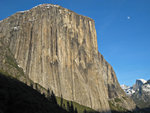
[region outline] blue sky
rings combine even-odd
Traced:
[[[98,46],[99,51],[103,54],[105,58],[113,67],[117,75],[120,84],[130,85],[134,84],[136,79],[143,78],[147,80],[150,79],[150,0],[0,0],[0,20],[1,20],[13,14],[18,11],[28,10],[35,6],[39,4],[48,3],[57,4],[74,11],[77,13],[87,16],[95,20],[95,24],[97,32]]]

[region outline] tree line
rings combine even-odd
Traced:
[[[66,107],[63,101],[64,101],[64,100],[61,94],[60,102],[60,106],[57,102],[57,100],[55,95],[53,91],[50,91],[48,88],[47,93],[47,99],[52,103],[58,105],[62,108],[67,110],[68,112],[73,113],[78,113],[78,111],[76,107],[74,107],[72,100],[71,102],[67,101],[67,105]],[[87,112],[86,108],[83,112],[84,113],[90,113],[88,112]],[[37,89],[39,88],[35,87],[36,90],[39,90]],[[45,96],[44,92],[43,95],[44,96]],[[31,87],[32,87],[32,86],[31,85]]]

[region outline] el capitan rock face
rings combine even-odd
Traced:
[[[72,100],[81,104],[92,108],[96,110],[106,112],[110,112],[110,108],[109,106],[108,99],[119,98],[126,95],[120,87],[116,77],[115,73],[112,68],[105,60],[102,55],[98,52],[97,41],[95,26],[94,21],[90,18],[79,15],[69,10],[56,5],[47,4],[43,4],[32,9],[28,11],[23,12],[19,12],[0,22],[0,37],[13,54],[16,60],[19,65],[32,81],[39,84],[47,89],[52,89],[57,96],[63,96],[64,99]],[[127,99],[123,101],[123,104],[126,103],[125,109],[131,110],[135,108],[135,106],[133,102]],[[127,105],[128,102],[131,102],[132,106]]]

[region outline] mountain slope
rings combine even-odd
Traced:
[[[134,102],[130,97],[126,95],[122,88],[121,88],[119,83],[118,82],[116,75],[111,65],[105,60],[103,56],[99,53],[99,61],[101,65],[100,68],[102,71],[102,73],[105,85],[107,89],[109,101],[110,108],[115,112],[127,112],[131,110],[131,111],[135,109],[136,107],[135,103]]]
[[[150,108],[150,83],[148,80],[147,82],[140,86],[139,89],[138,88],[132,96],[133,99],[139,108]]]
[[[143,79],[137,79],[135,85],[134,83],[133,87],[128,87],[130,86],[126,87],[125,85],[122,85],[122,89],[126,92],[127,95],[131,96],[131,97],[139,108],[141,109],[144,109],[144,113],[145,112],[150,112],[150,80],[147,81]],[[141,111],[143,112],[142,110]]]
[[[28,86],[18,81],[0,73],[0,113],[70,113],[60,107],[56,104],[52,102],[47,100],[45,97],[35,90]]]
[[[138,90],[141,86],[147,82],[146,80],[142,79],[137,79],[135,85],[133,85],[133,89],[136,90]]]
[[[118,82],[114,71],[110,64],[108,63],[98,51],[97,42],[96,32],[94,22],[93,20],[87,17],[79,15],[69,10],[56,5],[46,4],[34,7],[30,10],[23,12],[19,12],[0,22],[0,38],[4,44],[9,49],[13,56],[19,67],[22,68],[26,78],[43,87],[47,89],[53,90],[56,95],[60,97],[62,95],[64,99],[70,100],[89,107],[101,112],[110,113],[111,111],[109,103],[119,104],[119,106],[124,108],[127,110],[133,110],[135,106],[134,102],[130,98],[125,95]],[[116,103],[115,99],[121,99],[122,101]],[[130,103],[131,105],[127,104]]]

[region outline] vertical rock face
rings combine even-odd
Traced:
[[[33,81],[48,89],[48,88],[54,91],[57,96],[62,96],[66,99],[75,101],[81,104],[102,112],[110,112],[108,100],[119,96],[124,94],[120,87],[115,74],[111,66],[107,63],[99,52],[98,53],[96,32],[94,22],[92,19],[77,14],[69,10],[56,5],[44,4],[27,11],[23,12],[19,12],[0,22],[0,37],[3,41],[9,48],[11,52],[12,52],[20,67],[22,67],[26,75]],[[135,108],[133,107],[128,110]]]
[[[109,101],[111,108],[113,104],[113,107],[116,107],[116,109],[115,109],[112,110],[118,111],[121,107],[122,111],[122,112],[130,110],[134,110],[136,107],[135,103],[134,102],[130,97],[126,95],[122,88],[121,88],[119,84],[115,73],[111,65],[105,60],[103,56],[99,53],[99,61],[101,65],[100,68],[102,71],[102,73],[105,85],[107,89],[108,93],[108,95]],[[118,108],[119,106],[119,109],[117,109]]]
[[[146,108],[150,108],[150,80],[147,81],[143,79],[138,79],[137,81],[136,79],[135,89],[136,89],[134,94],[131,95],[133,96],[131,96],[134,101],[137,105],[138,107],[143,109]]]
[[[147,82],[146,80],[142,79],[137,79],[135,85],[133,85],[133,89],[135,90],[139,90],[137,89],[141,88],[141,86]]]

